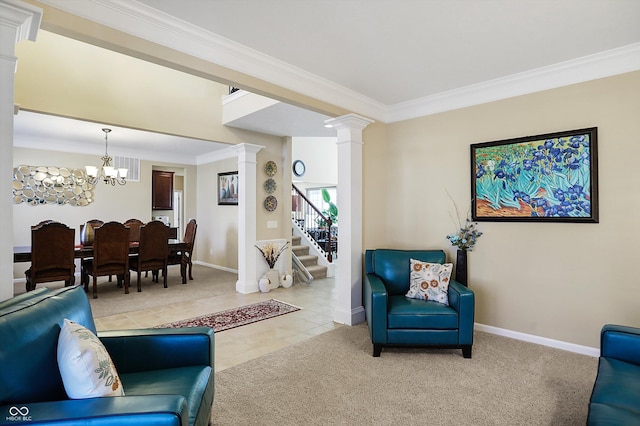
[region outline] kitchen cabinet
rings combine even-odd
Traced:
[[[152,210],[173,210],[173,194],[174,172],[153,170],[152,173]]]

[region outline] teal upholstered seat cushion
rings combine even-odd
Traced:
[[[210,405],[213,401],[213,389],[208,389],[207,383],[213,373],[210,366],[191,366],[160,370],[154,370],[132,373],[121,374],[121,380],[127,396],[160,394],[173,395],[183,395],[188,401],[189,424],[197,424],[196,419],[201,402],[209,400]],[[211,392],[211,396],[207,395],[203,399],[203,394]]]
[[[638,424],[639,420],[639,413],[636,411],[631,411],[621,408],[615,406],[597,403],[591,403],[589,406],[589,411],[587,425],[625,426]]]
[[[435,302],[408,298],[403,295],[397,295],[393,296],[389,296],[388,323],[388,329],[429,329],[436,330],[457,329],[459,325],[458,319],[459,315],[452,307]]]
[[[601,357],[599,362],[597,379],[593,391],[591,399],[591,403],[600,403],[627,410],[631,412],[635,412],[637,416],[640,416],[640,379],[640,366],[614,359]]]

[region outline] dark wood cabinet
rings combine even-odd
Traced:
[[[174,172],[152,170],[152,210],[173,210],[173,192]]]

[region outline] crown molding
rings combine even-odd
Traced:
[[[0,3],[0,25],[5,26],[10,26],[16,30],[14,43],[18,43],[24,40],[28,40],[35,41],[42,19],[42,9],[24,2],[16,0],[2,0]]]
[[[452,90],[390,106],[386,118],[387,122],[395,122],[500,100],[584,82],[634,71],[640,70],[640,43],[635,43],[630,45],[556,64]]]
[[[84,145],[80,143],[62,141],[59,139],[36,137],[29,137],[28,139],[22,138],[20,140],[14,139],[14,148],[19,148],[39,150],[91,155],[95,156],[95,163],[99,162],[101,154],[100,147],[92,145]],[[171,152],[152,150],[143,151],[119,148],[115,151],[112,150],[111,155],[115,155],[134,158],[138,158],[144,161],[173,163],[189,165],[199,165],[198,156],[177,152]]]
[[[43,3],[70,13],[239,72],[343,108],[384,123],[391,123],[555,88],[633,71],[640,69],[640,43],[630,45],[549,66],[392,105],[387,105],[279,60],[208,31],[202,29],[133,0],[87,0],[72,2],[61,0],[38,0]]]

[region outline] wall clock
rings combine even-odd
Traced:
[[[306,171],[306,167],[304,163],[300,160],[295,160],[292,166],[292,167],[294,175],[298,177],[302,177]]]

